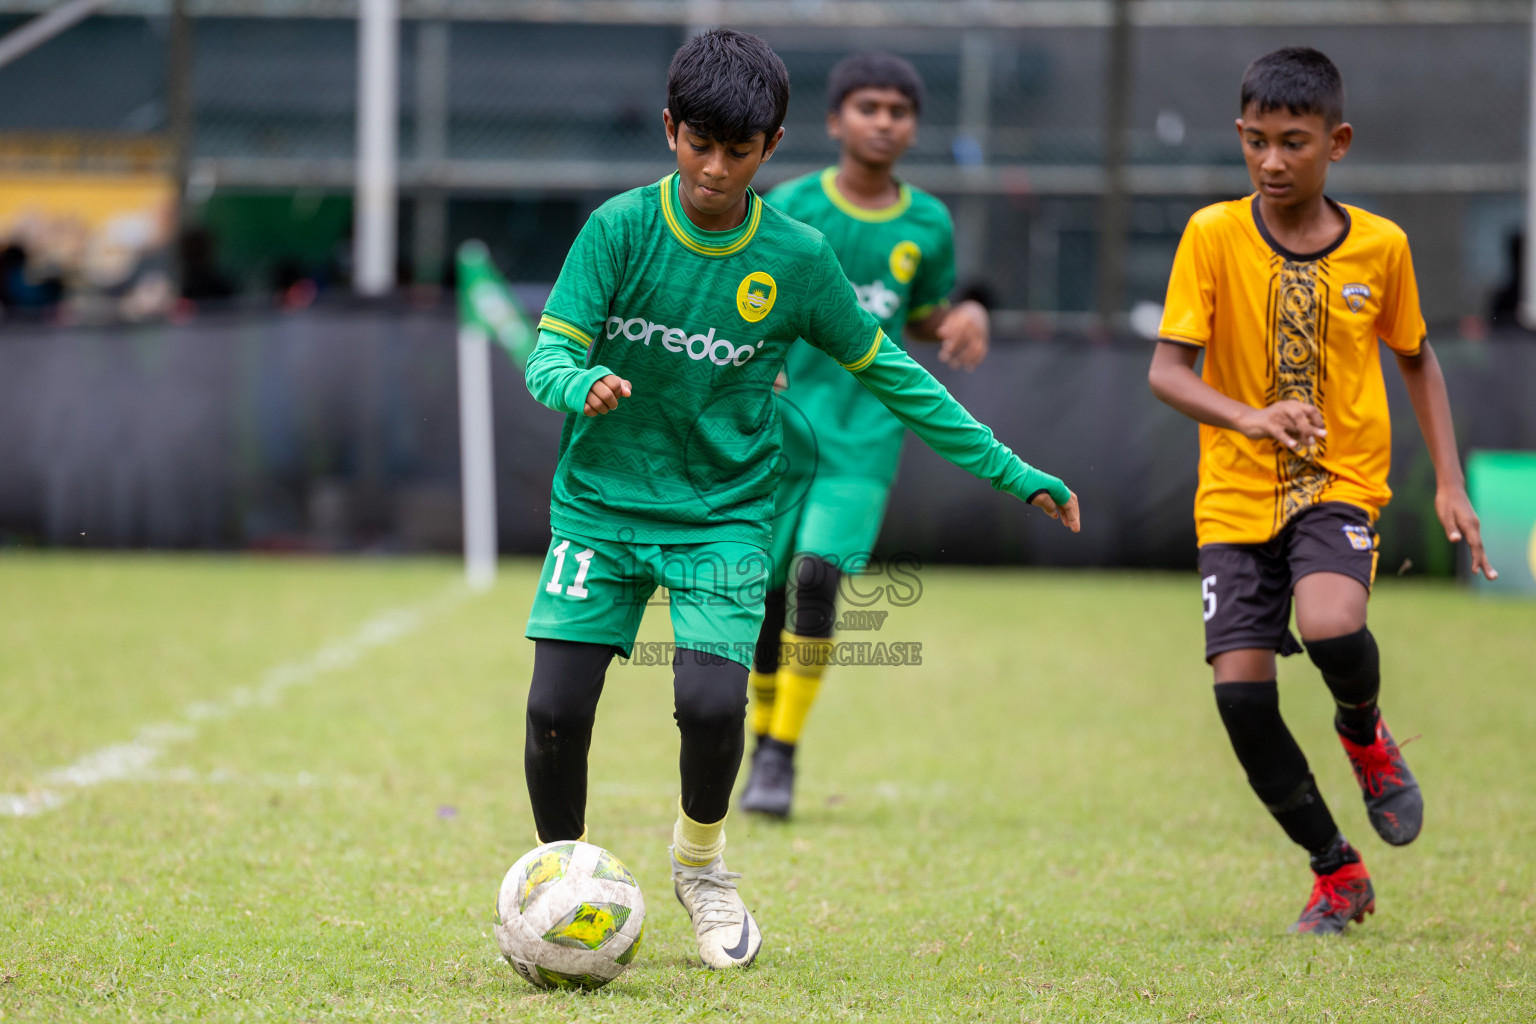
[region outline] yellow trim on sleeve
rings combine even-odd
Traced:
[[[676,171],[659,181],[660,204],[664,220],[674,236],[684,247],[697,254],[709,257],[726,257],[741,251],[750,243],[754,236],[761,219],[763,204],[761,198],[750,192],[748,198],[750,208],[748,213],[745,232],[737,239],[726,245],[713,245],[702,242],[693,237],[680,222],[680,217],[686,216],[673,207],[673,193],[678,176]]]
[[[911,322],[923,319],[930,315],[935,311],[949,306],[949,302],[946,300],[934,303],[930,303],[922,306],[912,308],[907,315],[907,321]]]
[[[874,360],[885,336],[882,330],[877,328],[874,339],[870,347],[859,359],[852,363],[845,363],[841,364],[848,372],[857,373],[868,367]]]
[[[820,182],[824,193],[837,209],[859,221],[874,223],[888,222],[899,217],[910,208],[912,197],[910,187],[905,183],[900,183],[898,200],[889,206],[876,209],[863,208],[854,204],[844,196],[836,186],[837,167],[828,167],[821,173]]]
[[[1188,345],[1193,347],[1206,348],[1207,341],[1198,339],[1172,331],[1160,331],[1159,340]]]
[[[538,330],[547,330],[567,337],[586,347],[590,347],[593,337],[575,326],[547,314],[543,314],[538,324]]]

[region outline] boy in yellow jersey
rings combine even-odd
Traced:
[[[1406,236],[1394,223],[1324,195],[1328,166],[1346,154],[1354,131],[1343,119],[1343,81],[1329,58],[1310,48],[1286,48],[1258,58],[1244,73],[1238,130],[1255,195],[1205,208],[1192,217],[1177,251],[1149,381],[1157,397],[1200,422],[1201,457],[1195,509],[1208,662],[1213,666],[1218,709],[1250,785],[1289,837],[1312,854],[1313,891],[1293,932],[1337,933],[1374,910],[1374,891],[1360,856],[1341,835],[1279,710],[1275,657],[1303,651],[1288,629],[1293,598],[1298,631],[1336,702],[1335,727],[1361,789],[1372,825],[1386,842],[1402,846],[1417,837],[1422,821],[1421,793],[1377,707],[1380,659],[1365,616],[1376,567],[1375,521],[1389,498],[1390,423],[1377,339],[1392,349],[1437,472],[1435,508],[1450,540],[1468,542],[1473,569],[1492,578],[1461,472],[1444,379],[1426,337]],[[1203,374],[1193,370],[1203,351]]]

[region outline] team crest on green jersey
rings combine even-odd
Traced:
[[[764,271],[754,271],[743,278],[738,287],[736,295],[736,303],[740,315],[749,322],[755,323],[764,319],[772,309],[776,296],[776,281]]]
[[[914,241],[904,240],[897,243],[890,253],[889,264],[892,275],[900,284],[910,283],[915,276],[921,259],[921,250]]]

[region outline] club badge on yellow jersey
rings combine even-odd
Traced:
[[[1368,285],[1362,284],[1346,284],[1341,290],[1342,295],[1351,311],[1358,313],[1364,308],[1366,302],[1370,299],[1371,291]]]

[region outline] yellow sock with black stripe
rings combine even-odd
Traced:
[[[752,671],[748,679],[753,696],[753,704],[750,717],[750,728],[755,735],[760,737],[768,734],[771,725],[776,698],[777,674]]]
[[[822,676],[830,656],[832,641],[827,638],[801,637],[785,631],[782,640],[782,659],[778,677],[772,720],[767,733],[771,739],[791,745],[796,744],[819,691]]]
[[[687,866],[696,867],[708,865],[722,854],[726,841],[724,829],[725,817],[714,823],[699,823],[690,818],[683,809],[680,797],[678,805],[678,817],[674,826],[672,854],[677,861]]]

